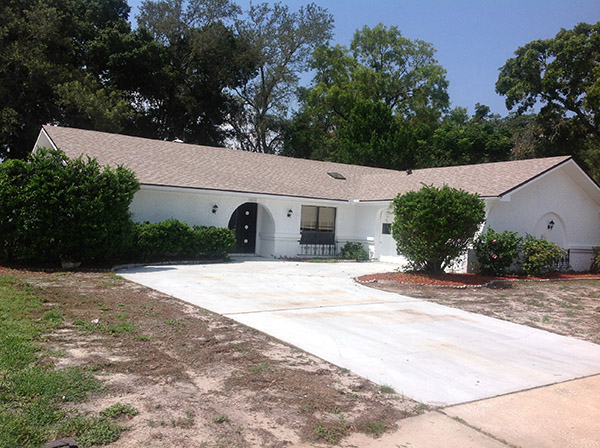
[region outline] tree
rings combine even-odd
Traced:
[[[406,143],[406,139],[400,124],[390,108],[381,102],[372,102],[359,99],[350,113],[346,125],[339,130],[339,144],[335,157],[338,162],[393,169],[406,169],[414,166],[414,160],[411,153],[407,149],[411,148]]]
[[[290,12],[288,6],[278,3],[271,5],[263,3],[257,5],[251,4],[246,20],[237,20],[237,28],[239,35],[251,45],[259,56],[257,76],[244,85],[236,88],[237,98],[244,112],[230,121],[234,131],[234,145],[244,150],[257,152],[278,153],[282,146],[286,122],[298,83],[300,73],[309,69],[309,59],[315,48],[331,39],[332,17],[326,10],[312,3],[301,7],[295,12]]]
[[[122,254],[129,245],[133,229],[133,224],[130,217],[129,206],[139,185],[133,173],[125,168],[101,168],[95,159],[69,159],[59,150],[39,149],[26,160],[8,160],[0,165],[0,259],[12,261],[33,261],[53,264],[61,260],[77,261],[100,260],[110,260]]]
[[[178,138],[190,143],[221,145],[229,135],[224,124],[241,112],[231,91],[244,85],[254,75],[258,56],[249,42],[236,34],[231,25],[240,11],[237,5],[227,0],[147,0],[142,3],[138,24],[150,33],[160,45],[161,51],[157,72],[146,89],[140,93],[137,105],[142,116],[133,132],[144,136],[171,140]]]
[[[405,142],[417,130],[419,137],[429,132],[424,129],[436,126],[438,120],[449,104],[445,71],[436,62],[432,45],[418,40],[413,41],[403,37],[397,27],[387,28],[380,24],[372,29],[365,27],[355,33],[349,49],[339,45],[332,47],[320,47],[314,53],[312,67],[316,72],[311,88],[301,94],[302,107],[301,116],[305,123],[308,116],[314,128],[329,136],[326,140],[331,146],[325,149],[317,149],[320,153],[337,160],[339,154],[346,162],[361,163],[360,157],[354,161],[346,158],[347,150],[339,150],[342,131],[352,118],[354,128],[357,124],[358,109],[366,110],[357,104],[381,104],[387,108],[386,116],[393,116],[397,123],[398,132],[403,133]],[[395,153],[400,152],[406,153],[414,148],[400,148],[387,145],[387,149]],[[388,154],[387,160],[398,158],[398,154]],[[408,159],[396,165],[400,167],[408,163]],[[292,147],[286,151],[293,154],[297,150]],[[382,106],[376,106],[380,113],[384,114]],[[364,118],[373,116],[369,113]]]
[[[306,97],[307,106],[320,108],[323,113],[339,117],[343,120],[347,118],[357,99],[380,101],[392,109],[395,115],[404,120],[416,117],[436,120],[448,106],[447,82],[444,69],[438,65],[434,57],[435,51],[431,44],[418,40],[412,41],[402,36],[397,27],[386,28],[381,24],[372,29],[365,27],[355,33],[349,50],[341,46],[320,48],[314,55],[313,67],[317,72],[313,81],[313,87]]]
[[[580,23],[571,30],[562,29],[553,39],[533,41],[515,51],[516,57],[508,60],[501,70],[496,86],[496,92],[506,96],[506,106],[510,111],[516,106],[519,114],[529,110],[538,102],[542,104],[541,114],[557,114],[561,117],[566,117],[571,112],[600,142],[600,124],[597,120],[596,115],[600,107],[600,86],[598,82],[600,71],[598,64],[600,60],[600,21],[594,25]]]
[[[598,117],[600,106],[600,69],[598,64],[600,60],[600,22],[593,25],[580,23],[571,30],[562,29],[554,38],[533,41],[517,49],[514,58],[509,59],[501,69],[496,86],[496,92],[506,96],[506,105],[509,110],[516,109],[517,114],[523,114],[538,105],[542,107],[517,136],[516,154],[519,158],[529,154],[536,156],[557,154],[573,154],[593,169],[600,158],[600,123]],[[600,181],[600,169],[596,169],[591,173]]]
[[[445,71],[434,58],[435,50],[431,44],[420,40],[412,41],[402,35],[398,28],[394,26],[387,28],[380,24],[373,28],[365,26],[355,34],[350,47],[353,56],[359,65],[355,77],[362,85],[371,98],[379,99],[394,110],[403,119],[417,116],[423,119],[427,116],[436,119],[448,107],[449,99],[446,89],[448,85],[445,75]]]
[[[421,166],[445,166],[471,164],[509,160],[513,143],[511,137],[511,132],[505,121],[498,116],[490,114],[489,107],[476,103],[475,112],[470,119],[465,108],[456,108],[446,115],[439,126],[433,133],[432,139],[427,145],[426,151],[421,152],[428,159],[420,161]]]
[[[485,218],[485,204],[477,195],[452,188],[446,185],[440,188],[424,185],[420,190],[399,195],[392,201],[395,218],[392,228],[392,234],[397,243],[398,252],[407,258],[414,269],[431,273],[441,273],[455,259],[465,252],[475,233]]]
[[[41,125],[50,122],[74,124],[94,124],[100,130],[119,130],[132,111],[123,100],[121,93],[104,84],[107,74],[91,69],[90,51],[101,34],[110,32],[114,36],[124,36],[131,33],[127,21],[129,9],[125,0],[42,0],[35,2],[24,0],[5,0],[0,6],[2,25],[0,32],[0,157],[24,158],[33,146]]]

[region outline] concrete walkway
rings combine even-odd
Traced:
[[[119,272],[123,277],[218,313],[265,332],[378,383],[392,386],[397,391],[429,405],[442,406],[469,402],[600,373],[600,346],[538,330],[359,285],[351,279],[357,275],[394,270],[395,266],[381,263],[306,263],[248,259],[226,264],[141,267]]]
[[[397,447],[424,448],[504,448],[508,447],[538,448],[600,448],[600,406],[597,401],[600,396],[600,375],[475,402],[443,408],[400,421],[398,431],[387,433],[375,440],[361,433],[353,434],[343,443],[344,447],[380,448]]]

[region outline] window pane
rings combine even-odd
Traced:
[[[319,207],[319,220],[318,227],[319,231],[333,232],[335,223],[335,208],[331,207]]]
[[[317,206],[305,206],[303,205],[301,209],[301,230],[317,230]]]

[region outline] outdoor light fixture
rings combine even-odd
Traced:
[[[549,221],[549,222],[547,226],[548,229],[551,230],[553,229],[554,225],[555,224],[553,220]]]
[[[218,209],[218,205],[215,204],[212,208],[212,213],[214,214],[216,213]]]
[[[287,213],[287,217],[290,218],[292,216],[293,212],[292,208],[291,210],[290,208]]]

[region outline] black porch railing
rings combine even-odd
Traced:
[[[319,231],[303,229],[301,230],[300,249],[300,256],[332,257],[337,255],[337,242],[333,231]]]
[[[570,250],[567,250],[566,254],[558,260],[557,265],[557,270],[560,271],[566,271],[570,269]]]
[[[301,241],[300,248],[300,255],[305,256],[330,257],[337,256],[337,243],[302,243]]]

